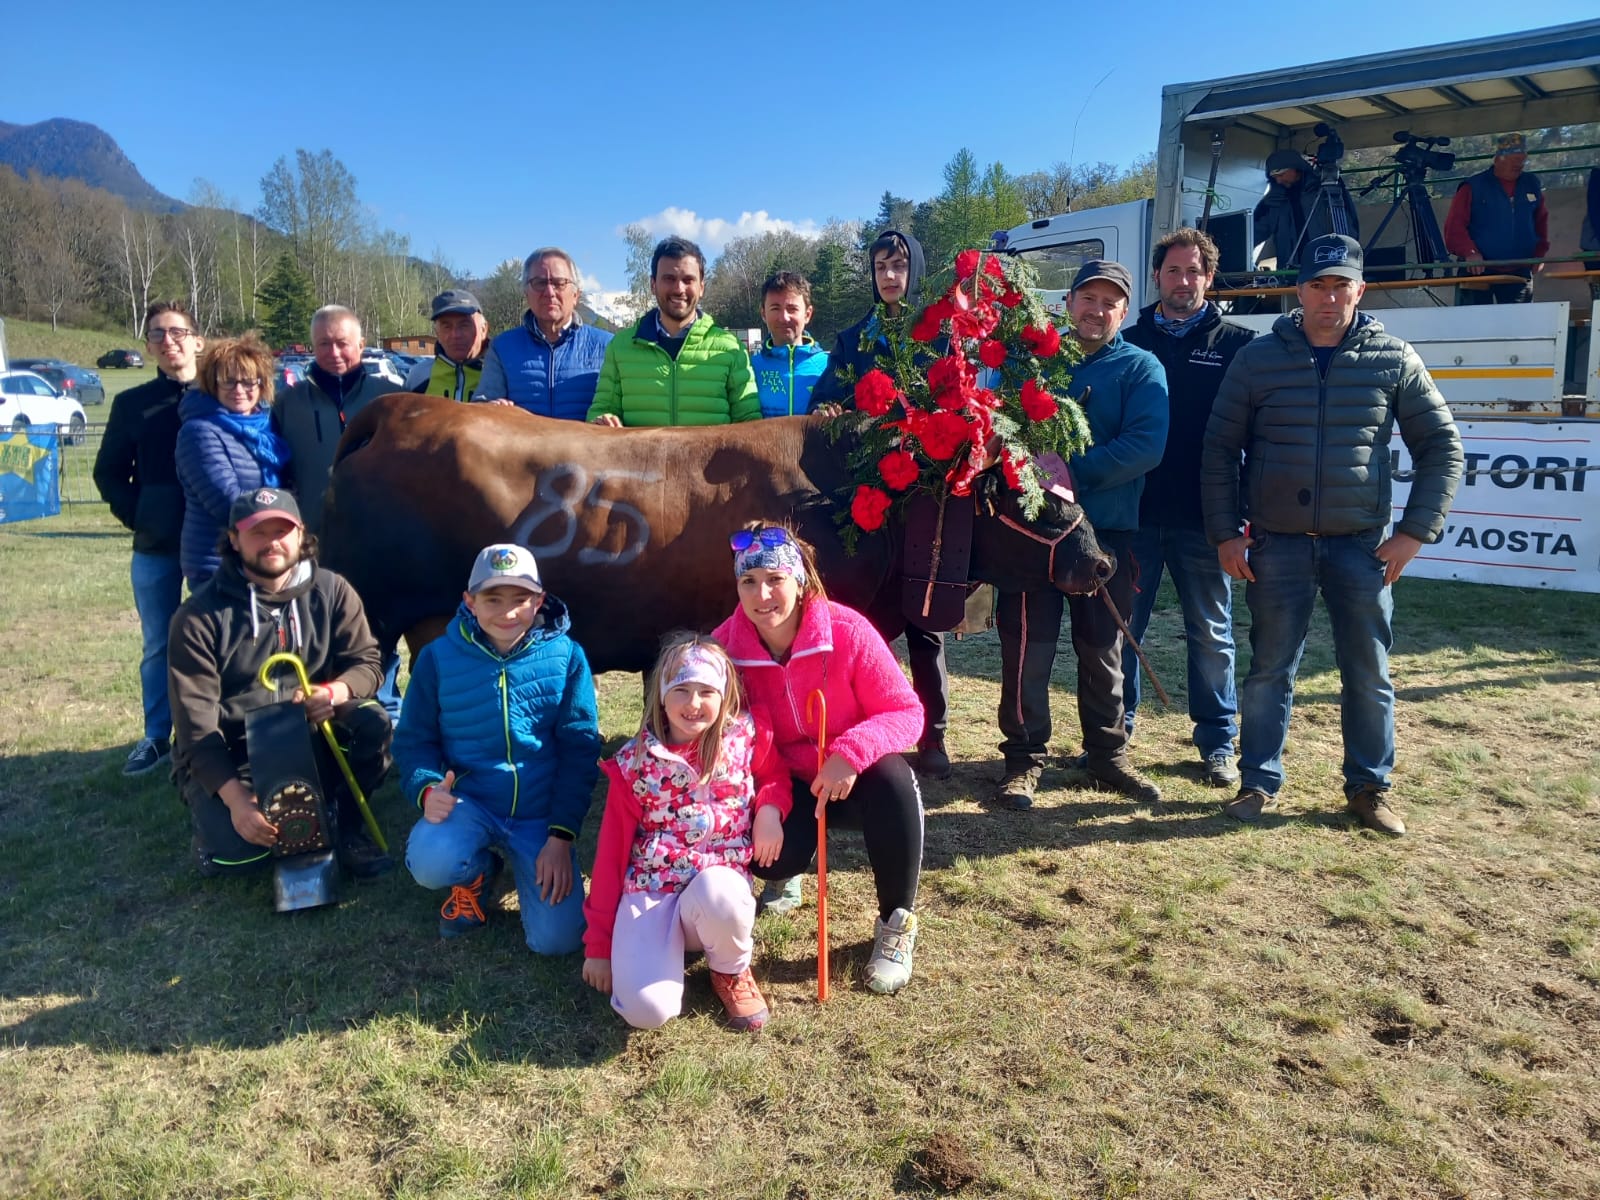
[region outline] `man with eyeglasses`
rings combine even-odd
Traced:
[[[595,396],[599,371],[613,334],[583,323],[577,309],[581,295],[580,275],[570,254],[556,247],[542,247],[532,252],[524,262],[523,279],[528,308],[520,325],[495,336],[485,357],[482,376],[473,399],[507,402],[537,415],[583,421]]]
[[[431,361],[426,359],[417,363],[405,379],[405,390],[413,393],[444,396],[460,401],[468,401],[479,389],[489,337],[487,324],[475,295],[465,290],[449,289],[435,296],[430,307],[437,351]]]
[[[140,674],[145,728],[123,767],[123,774],[137,777],[153,770],[169,758],[172,717],[167,685],[168,627],[183,598],[179,546],[184,510],[183,491],[176,472],[175,450],[180,423],[178,403],[197,375],[197,358],[204,344],[182,302],[157,301],[146,312],[147,351],[158,372],[154,379],[116,395],[92,473],[98,490],[118,519],[133,533],[131,576],[133,596],[143,635]]]
[[[613,427],[718,425],[761,419],[762,415],[749,356],[741,342],[698,307],[704,290],[705,259],[700,247],[685,238],[669,237],[658,243],[651,256],[651,288],[658,304],[616,339],[607,351],[588,420]]]

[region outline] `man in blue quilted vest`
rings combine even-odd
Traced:
[[[1494,265],[1486,268],[1484,263],[1508,259],[1542,258],[1550,251],[1549,216],[1538,175],[1523,170],[1527,158],[1525,140],[1521,133],[1509,133],[1499,137],[1491,168],[1467,178],[1458,188],[1447,215],[1443,234],[1448,252],[1467,261],[1469,274],[1516,275],[1519,282],[1482,285],[1463,284],[1458,290],[1460,305],[1523,303],[1532,301],[1532,276],[1542,271],[1543,263]]]
[[[505,401],[536,415],[583,421],[593,401],[600,369],[613,334],[583,322],[579,312],[581,276],[569,253],[554,246],[535,249],[523,263],[524,292],[528,307],[520,324],[495,336],[484,359],[482,375],[472,397],[476,400]]]

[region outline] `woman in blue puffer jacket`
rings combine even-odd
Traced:
[[[269,408],[273,395],[273,362],[271,352],[253,335],[222,340],[208,346],[198,370],[197,384],[179,404],[180,427],[176,448],[176,469],[186,500],[180,543],[180,564],[192,591],[209,580],[221,561],[216,545],[227,524],[229,508],[240,495],[260,487],[276,487],[281,483],[289,457],[288,444],[269,427]]]

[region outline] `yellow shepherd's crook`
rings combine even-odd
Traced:
[[[324,720],[319,727],[356,801],[368,830],[381,850],[387,854],[389,849],[361,788],[355,778],[344,753],[339,745],[330,720]],[[303,661],[298,655],[288,652],[280,652],[269,657],[262,666],[259,673],[260,682],[269,689],[276,689],[272,680],[273,668],[281,664],[287,664],[293,667],[305,696],[309,697],[314,690]]]

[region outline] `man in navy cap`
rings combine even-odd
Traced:
[[[1443,231],[1447,250],[1467,262],[1470,275],[1489,273],[1520,276],[1519,282],[1482,285],[1463,284],[1458,292],[1459,305],[1523,303],[1532,301],[1532,276],[1542,270],[1543,263],[1512,263],[1485,268],[1485,260],[1541,258],[1550,252],[1549,216],[1538,175],[1523,170],[1527,156],[1524,136],[1518,132],[1499,136],[1491,167],[1461,182],[1449,208]]]
[[[1052,726],[1048,692],[1064,606],[1069,612],[1073,647],[1077,660],[1077,705],[1085,752],[1067,763],[1088,773],[1090,786],[1145,803],[1160,802],[1160,789],[1131,766],[1123,701],[1122,640],[1119,624],[1105,603],[1108,596],[1125,622],[1131,612],[1137,569],[1131,549],[1145,475],[1162,460],[1169,420],[1166,375],[1156,356],[1127,342],[1119,331],[1131,305],[1134,288],[1131,272],[1119,262],[1094,260],[1080,267],[1067,300],[1072,335],[1084,357],[1073,369],[1068,394],[1082,406],[1093,438],[1090,447],[1067,462],[1075,492],[1102,546],[1117,556],[1116,570],[1099,595],[1065,597],[1053,587],[1025,593],[999,593],[995,612],[1003,662],[999,722],[1005,773],[994,797],[999,804],[1016,809],[1030,808],[1047,755]]]
[[[1301,306],[1236,353],[1217,394],[1202,449],[1201,496],[1208,536],[1229,576],[1247,581],[1252,663],[1241,695],[1240,790],[1224,810],[1232,818],[1251,822],[1273,807],[1284,780],[1283,761],[1297,672],[1318,591],[1328,609],[1341,681],[1344,791],[1348,808],[1366,827],[1396,836],[1405,832],[1404,822],[1387,801],[1394,758],[1394,696],[1387,666],[1392,637],[1392,585],[1424,544],[1438,539],[1463,470],[1462,445],[1450,412],[1414,349],[1357,308],[1365,290],[1360,243],[1339,234],[1310,241],[1300,259],[1297,291]],[[1404,510],[1391,532],[1390,439],[1396,426],[1411,455],[1415,474]]]
[[[243,495],[232,505],[220,569],[182,604],[173,618],[168,653],[169,687],[174,718],[173,777],[190,812],[198,869],[206,876],[240,873],[266,866],[280,832],[263,810],[256,793],[245,731],[247,714],[274,699],[257,675],[270,656],[287,651],[300,657],[313,684],[309,695],[296,688],[293,698],[313,725],[331,719],[358,785],[369,795],[387,773],[392,727],[383,709],[372,699],[381,679],[380,654],[356,592],[344,578],[315,564],[316,540],[306,529],[293,493],[263,487]],[[352,876],[370,878],[392,869],[393,861],[368,837],[353,795],[341,784],[334,784],[339,859]],[[341,778],[318,739],[313,739],[323,781]]]
[[[445,396],[460,401],[470,400],[479,385],[489,340],[487,324],[475,295],[465,290],[449,289],[434,297],[430,308],[437,349],[433,360],[418,362],[405,379],[405,390],[414,393]]]

